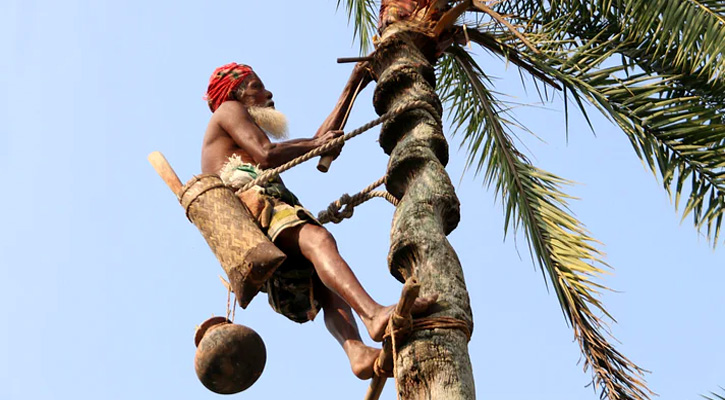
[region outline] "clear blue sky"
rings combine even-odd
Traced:
[[[292,137],[311,136],[333,106],[352,65],[336,65],[336,57],[357,55],[343,11],[335,12],[336,0],[315,2],[223,1],[214,2],[66,1],[7,0],[0,3],[0,167],[2,173],[0,255],[0,400],[49,399],[217,399],[197,381],[192,365],[194,326],[210,316],[224,314],[227,296],[217,276],[223,272],[195,227],[187,221],[175,199],[145,159],[151,151],[162,150],[184,181],[199,172],[199,146],[210,113],[202,98],[210,72],[230,60],[252,64],[275,95],[278,108],[289,115]],[[600,242],[614,271],[604,282],[619,292],[601,295],[618,322],[612,329],[624,354],[652,373],[647,378],[651,388],[665,399],[691,399],[725,384],[724,297],[725,268],[723,248],[714,251],[688,220],[683,224],[659,182],[640,164],[623,133],[602,118],[595,118],[596,138],[578,115],[572,117],[568,144],[559,100],[542,109],[525,108],[518,114],[544,141],[520,135],[536,165],[579,183],[568,191],[579,198],[571,208]],[[465,154],[453,137],[449,170],[462,203],[462,223],[449,238],[461,258],[472,301],[476,328],[470,347],[479,399],[597,399],[578,363],[580,353],[553,294],[548,294],[540,272],[532,265],[523,236],[503,238],[501,205],[473,174],[463,175]],[[255,328],[267,342],[268,362],[261,380],[237,398],[361,399],[368,384],[352,376],[343,353],[320,320],[299,326],[272,312],[261,294],[246,311],[237,312],[237,321]],[[343,253],[372,295],[382,303],[394,303],[401,287],[387,272],[386,259],[392,208],[379,199],[359,208],[354,219],[331,227]],[[319,174],[311,162],[285,174],[285,180],[314,213],[345,192],[353,193],[384,174],[386,159],[372,132],[349,143],[329,174]],[[538,100],[523,93],[516,71],[481,53],[480,63],[497,78],[497,90],[527,104]],[[360,98],[348,126],[355,127],[374,117],[369,88]],[[392,380],[382,398],[394,399]]]

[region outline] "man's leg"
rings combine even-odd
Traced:
[[[374,364],[380,353],[380,349],[373,348],[365,345],[360,337],[358,329],[350,308],[347,303],[320,283],[315,286],[315,291],[316,297],[322,306],[324,314],[324,320],[327,328],[332,335],[340,344],[343,348],[349,360],[353,373],[359,378],[364,380],[372,378],[374,370]]]
[[[374,301],[364,289],[348,265],[339,254],[335,240],[327,230],[320,226],[308,223],[282,231],[275,242],[285,251],[298,251],[313,264],[320,279],[325,286],[344,300],[360,317],[372,339],[376,341],[381,341],[394,306],[384,307]],[[413,306],[413,312],[422,312],[435,302],[437,295],[427,298],[418,298]]]

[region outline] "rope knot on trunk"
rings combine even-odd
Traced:
[[[372,190],[386,182],[386,175],[367,187],[358,193],[352,196],[346,193],[342,195],[339,199],[331,203],[326,210],[321,211],[318,215],[319,222],[323,224],[330,222],[339,223],[344,219],[353,217],[355,207],[375,197],[380,197],[385,199],[396,207],[399,201],[390,192],[379,190]]]

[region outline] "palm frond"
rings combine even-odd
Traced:
[[[722,1],[688,0],[677,1],[665,0],[631,0],[615,6],[622,11],[616,22],[620,26],[626,41],[637,43],[641,52],[648,54],[649,60],[660,60],[685,74],[695,75],[706,81],[722,79],[725,72],[725,60],[722,56],[722,52],[725,48],[725,20],[716,10],[722,7]]]
[[[712,392],[711,391],[710,396],[706,395],[702,395],[703,398],[707,400],[725,400],[725,395],[718,394],[714,392]],[[725,388],[721,388],[723,387],[719,388],[724,392],[725,392]]]
[[[701,32],[700,36],[689,33],[690,25],[700,23],[717,38],[725,29],[722,13],[724,1],[642,2],[638,0],[598,1],[558,1],[549,8],[537,1],[526,0],[516,3],[519,11],[539,13],[534,29],[526,33],[527,37],[543,54],[535,53],[511,40],[506,31],[489,34],[503,46],[515,47],[518,62],[532,65],[531,70],[558,78],[586,116],[584,100],[588,100],[614,121],[628,136],[638,156],[655,172],[659,172],[666,190],[673,196],[677,208],[683,196],[687,198],[682,218],[692,215],[695,226],[717,245],[725,211],[725,76],[724,42],[713,42]],[[644,35],[640,32],[660,26],[674,37],[664,44],[661,32]],[[687,59],[689,53],[696,50],[701,58]],[[673,12],[684,14],[674,22]]]
[[[706,5],[715,6],[721,11],[725,3],[721,0],[705,2],[690,0],[675,2],[657,0],[625,5],[623,16],[606,18],[601,23],[584,25],[579,20],[566,26],[568,33],[584,41],[589,41],[597,35],[602,38],[597,45],[603,47],[599,51],[603,53],[610,51],[623,55],[623,62],[640,68],[647,73],[665,75],[678,75],[677,83],[683,91],[706,97],[712,97],[715,104],[721,104],[725,98],[723,92],[725,85],[725,59],[721,56],[725,46],[725,19]]]
[[[722,113],[705,104],[696,96],[679,96],[672,93],[671,81],[663,77],[653,77],[646,74],[631,75],[627,80],[615,76],[616,69],[607,69],[582,75],[582,80],[594,87],[603,95],[611,109],[610,114],[629,137],[642,159],[646,160],[654,171],[655,163],[662,177],[665,189],[670,193],[674,186],[675,206],[679,205],[686,179],[691,180],[690,193],[683,214],[683,220],[691,212],[697,229],[707,226],[707,236],[717,245],[719,233],[725,211],[725,126],[722,122]]]
[[[377,14],[377,5],[375,0],[337,0],[337,6],[338,10],[342,2],[344,3],[348,18],[348,23],[352,23],[354,28],[353,41],[359,40],[360,54],[367,54],[371,48],[372,42],[372,37],[375,33],[378,19]]]
[[[484,1],[478,0],[472,0],[473,7],[487,14],[494,20],[505,27],[509,32],[523,43],[531,51],[538,54],[538,51],[527,39],[525,35],[520,32],[505,18],[489,7],[487,5]]]
[[[535,32],[548,31],[550,38],[562,44],[566,42],[573,47],[580,45],[577,39],[588,41],[596,35],[603,36],[603,42],[610,41],[609,45],[618,47],[641,68],[648,69],[651,63],[659,64],[659,68],[667,68],[666,73],[692,75],[704,82],[722,82],[725,78],[725,59],[722,55],[725,44],[725,2],[717,0],[554,0],[547,2],[536,0],[526,0],[508,1],[504,0],[495,6],[497,11],[525,21],[530,30]]]
[[[604,272],[601,252],[596,248],[596,242],[570,212],[567,205],[568,197],[560,188],[570,182],[533,166],[524,155],[517,150],[508,132],[509,121],[504,118],[505,108],[486,85],[487,79],[482,70],[465,50],[458,46],[451,46],[449,54],[440,61],[438,72],[441,98],[448,106],[454,132],[463,133],[463,142],[468,148],[470,165],[475,165],[477,172],[484,171],[485,183],[495,186],[495,191],[503,200],[505,211],[505,231],[523,229],[532,254],[554,289],[566,318],[572,327],[585,359],[585,369],[592,368],[593,380],[601,391],[601,395],[610,399],[646,399],[651,392],[646,388],[643,378],[644,371],[621,354],[607,339],[609,335],[604,318],[613,320],[598,298],[599,291],[608,289],[596,281]]]
[[[682,218],[692,214],[695,226],[699,229],[705,228],[708,238],[717,244],[725,210],[725,125],[723,103],[714,104],[712,98],[683,89],[681,82],[688,77],[681,75],[651,74],[638,69],[631,73],[626,62],[605,68],[601,66],[615,54],[615,49],[603,50],[601,37],[596,37],[572,51],[545,48],[543,57],[531,54],[525,55],[526,60],[548,75],[558,78],[580,104],[583,97],[613,120],[628,136],[637,154],[654,172],[658,170],[667,191],[673,194],[676,206],[683,195],[688,197]]]
[[[558,84],[544,73],[528,62],[519,54],[519,50],[516,47],[506,44],[507,40],[496,36],[488,32],[481,31],[475,27],[468,27],[465,36],[485,49],[496,55],[501,57],[507,61],[512,63],[521,69],[526,71],[533,77],[558,90],[562,90]]]

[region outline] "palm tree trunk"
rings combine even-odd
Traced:
[[[435,76],[430,60],[434,58],[427,50],[436,48],[425,36],[409,31],[391,32],[388,28],[383,33],[383,40],[375,54],[373,69],[378,82],[374,97],[376,113],[381,114],[404,103],[416,100],[422,100],[434,106],[439,115],[435,116],[422,109],[407,112],[385,124],[381,132],[380,143],[389,157],[387,189],[401,200],[394,215],[391,233],[391,247],[388,259],[391,273],[401,281],[412,275],[417,277],[422,286],[421,295],[439,294],[438,306],[430,317],[451,317],[472,323],[470,303],[458,257],[446,237],[457,225],[459,220],[459,202],[444,166],[448,160],[448,148],[440,122],[441,103],[434,90]],[[450,400],[475,398],[472,370],[467,348],[468,337],[461,329],[438,329],[416,330],[398,350],[395,360],[399,395],[401,399],[443,399]]]

